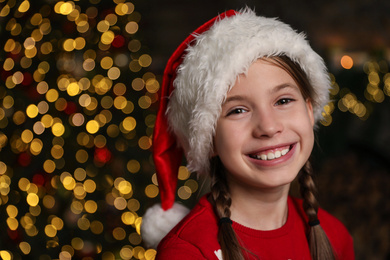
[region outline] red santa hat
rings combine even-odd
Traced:
[[[268,18],[257,16],[254,11],[247,8],[241,11],[228,11],[212,19],[197,29],[178,47],[169,60],[165,69],[160,94],[160,103],[154,130],[153,143],[153,154],[158,180],[161,200],[161,204],[148,209],[143,218],[141,233],[146,245],[150,247],[156,247],[162,237],[188,213],[188,209],[175,202],[178,169],[182,162],[182,155],[186,156],[188,169],[199,174],[207,174],[209,170],[209,163],[213,149],[213,138],[217,121],[219,117],[222,104],[228,92],[234,84],[238,75],[245,73],[253,62],[262,57],[285,55],[298,64],[306,74],[314,90],[313,103],[314,116],[317,123],[322,117],[323,108],[329,101],[329,92],[330,84],[326,67],[322,59],[310,46],[302,33],[298,33],[288,25],[274,18]]]

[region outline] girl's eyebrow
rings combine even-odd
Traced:
[[[286,88],[291,88],[299,91],[298,85],[297,87],[295,84],[288,83],[284,83],[279,85],[278,85],[270,90],[270,92],[271,94],[276,93],[279,91],[280,91]]]
[[[233,95],[235,96],[231,96],[227,98],[226,99],[223,103],[222,105],[226,105],[224,104],[234,101],[241,101],[245,100],[245,97],[243,96],[237,95]]]
[[[273,94],[278,92],[284,89],[289,88],[296,89],[294,90],[300,91],[298,86],[294,85],[296,84],[287,83],[283,83],[279,85],[278,85],[270,90],[270,93]],[[235,95],[233,96],[227,97],[225,101],[224,101],[222,105],[224,105],[230,102],[237,101],[242,101],[246,99],[244,96],[239,95]]]

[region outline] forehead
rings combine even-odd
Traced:
[[[238,76],[234,84],[228,93],[228,96],[234,93],[243,89],[248,88],[252,86],[256,88],[262,88],[269,89],[269,91],[274,91],[279,90],[285,88],[289,86],[293,86],[297,87],[297,84],[292,76],[283,68],[272,63],[262,60],[258,60],[252,63],[246,73],[243,73]]]

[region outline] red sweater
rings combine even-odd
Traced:
[[[286,224],[278,229],[270,231],[265,231],[255,230],[233,222],[233,227],[242,245],[258,257],[244,253],[246,259],[279,260],[311,259],[306,236],[308,230],[307,219],[302,207],[302,200],[290,197],[288,198],[288,218]],[[213,210],[212,206],[205,195],[194,208],[161,242],[158,246],[156,260],[168,259],[171,260],[197,260],[201,259],[216,260],[222,260],[222,256],[217,238],[218,228],[218,220]],[[353,240],[342,223],[325,211],[320,209],[318,215],[322,227],[325,231],[337,255],[338,259],[343,260],[354,260]]]

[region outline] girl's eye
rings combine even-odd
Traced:
[[[276,105],[285,105],[293,101],[293,99],[287,98],[283,98],[279,100],[276,102]]]
[[[247,112],[248,111],[243,108],[236,108],[232,110],[227,113],[227,116],[234,114],[239,114]]]

